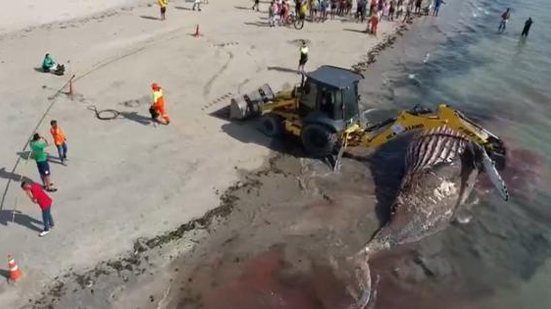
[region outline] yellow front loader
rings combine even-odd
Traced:
[[[300,85],[291,90],[274,93],[267,84],[248,95],[232,99],[230,116],[233,120],[260,117],[261,125],[265,134],[271,137],[281,136],[285,133],[298,137],[305,150],[310,156],[318,158],[334,157],[334,167],[338,166],[339,160],[348,147],[378,147],[398,135],[415,130],[435,128],[445,125],[456,130],[484,148],[498,170],[505,167],[505,149],[501,139],[473,122],[457,110],[444,104],[440,105],[437,110],[433,111],[417,106],[409,110],[402,111],[396,116],[377,123],[362,123],[360,119],[358,83],[364,76],[346,69],[330,66],[322,66],[315,71],[305,74]]]

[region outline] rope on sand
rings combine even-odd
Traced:
[[[112,109],[107,109],[99,111],[97,109],[95,105],[92,105],[87,108],[92,111],[93,111],[98,119],[103,120],[112,120],[117,118],[120,114],[120,112],[116,110]]]

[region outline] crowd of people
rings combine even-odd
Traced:
[[[429,15],[438,16],[441,6],[446,2],[443,0],[294,0],[292,4],[289,0],[273,0],[268,7],[269,19],[269,25],[272,27],[286,25],[290,23],[290,16],[314,22],[323,22],[336,17],[352,17],[358,22],[363,22],[368,21],[368,33],[376,34],[377,23],[382,20],[393,21],[400,21],[404,22],[414,14],[421,15]],[[254,0],[252,10],[258,11],[260,4],[258,0]]]

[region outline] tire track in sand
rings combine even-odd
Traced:
[[[203,96],[206,98],[210,93],[212,86],[218,77],[225,71],[226,71],[229,65],[233,59],[234,58],[234,54],[230,51],[226,51],[229,57],[225,64],[219,69],[217,73],[213,75],[205,85],[203,89]]]

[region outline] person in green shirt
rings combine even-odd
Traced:
[[[35,133],[30,143],[31,153],[31,157],[36,161],[37,167],[43,183],[45,190],[49,192],[54,192],[58,190],[52,186],[54,185],[51,182],[51,174],[49,165],[48,160],[48,155],[44,149],[49,145],[46,139],[42,137],[37,133]]]
[[[49,53],[48,52],[45,56],[45,57],[42,64],[42,69],[46,72],[50,72],[54,67],[55,69],[56,64],[52,57],[51,57]]]
[[[45,72],[51,72],[57,75],[63,75],[64,73],[65,67],[63,64],[59,64],[55,62],[55,60],[51,57],[49,53],[46,53],[42,65],[42,70]]]

